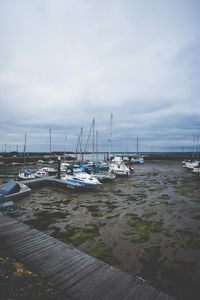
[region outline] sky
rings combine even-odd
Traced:
[[[27,151],[50,151],[49,132],[51,128],[51,151],[76,151],[81,128],[83,126],[83,149],[86,144],[93,118],[95,118],[95,126],[94,133],[98,132],[96,140],[99,151],[107,151],[111,127],[111,114],[113,115],[111,141],[112,151],[135,152],[137,136],[139,141],[139,151],[191,151],[195,140],[199,140],[200,126],[200,0],[35,0],[0,0],[0,147],[0,151],[14,151],[23,149],[25,132],[27,136]],[[87,151],[91,150],[93,140],[90,136]]]

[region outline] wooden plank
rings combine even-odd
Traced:
[[[56,251],[55,248],[52,254],[52,251],[48,252],[44,257],[42,263],[41,262],[41,267],[43,267],[47,268],[49,265],[50,263],[51,267],[51,268],[58,265],[58,263],[61,263],[62,265],[67,263],[66,260],[70,261],[70,263],[73,263],[75,260],[80,261],[81,259],[81,254],[79,255],[74,256],[74,254],[68,252],[66,256],[62,255],[63,251],[63,249],[59,254],[56,248]]]
[[[63,266],[65,271],[63,272],[57,272],[52,274],[52,275],[50,274],[52,280],[58,284],[61,284],[59,283],[64,281],[62,280],[66,280],[63,278],[69,276],[70,279],[73,275],[71,274],[76,270],[80,268],[80,265],[82,265],[86,259],[84,256],[80,255],[78,256],[74,256],[69,259],[68,259],[63,262]],[[67,273],[66,271],[67,269]]]
[[[87,293],[88,288],[87,287],[92,284],[93,288],[94,286],[96,287],[91,290],[90,293],[93,299],[98,295],[104,299],[105,295],[112,290],[114,290],[118,285],[121,281],[121,273],[119,272],[113,272],[109,273],[108,270],[109,270],[108,268],[105,272],[107,273],[106,280],[101,280],[101,276],[99,279],[100,281],[100,285],[96,286],[93,284],[95,283],[91,280],[93,279],[93,274],[87,274],[89,275],[79,282],[77,282],[77,285],[72,287],[69,291],[69,295],[70,295],[70,291],[77,299],[81,299],[82,296],[83,298],[83,293]]]
[[[13,234],[9,233],[6,235],[5,233],[4,238],[5,242],[8,243],[14,247],[16,246],[14,245],[20,245],[22,241],[23,243],[23,244],[28,242],[29,240],[33,240],[40,236],[41,237],[39,234],[39,232],[31,232],[30,234],[30,230],[25,229],[27,230],[22,230],[14,231]]]
[[[58,256],[58,252],[57,249],[53,249],[54,253],[54,258],[53,256],[52,258],[51,252],[52,248],[51,250],[48,246],[47,248],[42,248],[42,250],[38,250],[37,252],[33,251],[30,255],[30,253],[25,255],[20,256],[22,257],[23,261],[28,263],[35,264],[39,259],[41,262],[45,260],[47,261],[46,266],[46,267],[50,266],[52,267],[54,260],[55,257],[55,265],[56,263],[56,266],[60,259],[60,256]],[[71,260],[71,261],[77,259],[75,260],[80,260],[81,254],[78,255],[80,256],[76,255],[77,256],[72,255]],[[49,254],[49,258],[47,260],[47,258]],[[62,262],[63,264],[63,261]],[[41,265],[42,267],[42,264]]]
[[[72,264],[67,268],[68,272],[61,277],[62,276],[60,276],[56,278],[52,278],[60,287],[63,283],[64,284],[66,288],[66,281],[68,287],[74,284],[77,280],[79,281],[86,276],[87,276],[87,274],[91,272],[95,272],[100,267],[95,263],[96,262],[91,260],[86,257],[84,257],[81,261],[81,265],[79,261]]]
[[[118,277],[111,275],[113,279],[112,280],[108,282],[108,277],[106,283],[105,280],[103,285],[100,277],[99,283],[95,289],[94,293],[93,291],[93,296],[96,297],[97,297],[100,289],[100,292],[103,288],[103,293],[101,296],[105,299],[116,299],[120,298],[125,299],[125,296],[130,287],[136,286],[138,284],[133,279],[126,276],[122,276],[119,274],[118,273]],[[87,294],[87,290],[85,288],[85,294],[84,292],[83,296]]]
[[[90,272],[87,270],[83,272],[82,276],[77,276],[72,279],[74,280],[66,281],[64,285],[65,289],[67,288],[67,291],[70,297],[72,294],[75,299],[81,299],[81,298],[85,293],[90,299],[90,297],[94,299],[96,298],[95,293],[97,293],[100,298],[101,298],[103,294],[102,292],[104,288],[104,286],[103,285],[99,285],[99,289],[98,287],[94,285],[93,278],[93,276],[96,272],[96,274],[100,272],[101,274],[107,271],[107,266],[104,265],[102,268],[97,267],[96,271],[94,268],[94,272]],[[101,279],[100,275],[98,279]],[[62,286],[59,287],[62,289]]]

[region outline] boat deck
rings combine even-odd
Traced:
[[[54,185],[62,188],[71,189],[81,190],[84,189],[96,189],[100,188],[101,185],[96,185],[78,186],[69,184],[68,182],[57,178],[56,176],[47,176],[49,177],[45,177],[33,179],[21,181],[20,182],[26,185],[30,188],[33,188],[39,186],[49,185]]]

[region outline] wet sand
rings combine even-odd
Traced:
[[[151,161],[141,165],[135,165],[135,172],[129,177],[118,177],[115,181],[103,184],[100,189],[93,191],[76,192],[63,190],[55,187],[47,186],[38,189],[32,190],[31,194],[15,202],[22,207],[13,217],[78,248],[130,274],[140,276],[156,287],[179,299],[198,299],[200,292],[200,209],[200,177],[183,168],[179,162],[163,161]]]

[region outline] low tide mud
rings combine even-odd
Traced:
[[[129,177],[119,177],[113,182],[105,183],[97,190],[80,192],[63,190],[55,187],[47,186],[33,190],[28,196],[15,202],[21,207],[19,212],[13,216],[20,221],[25,223],[69,244],[134,276],[138,275],[154,286],[164,291],[178,299],[199,299],[200,289],[200,177],[183,168],[179,162],[161,161],[154,161],[135,166],[135,172]]]

